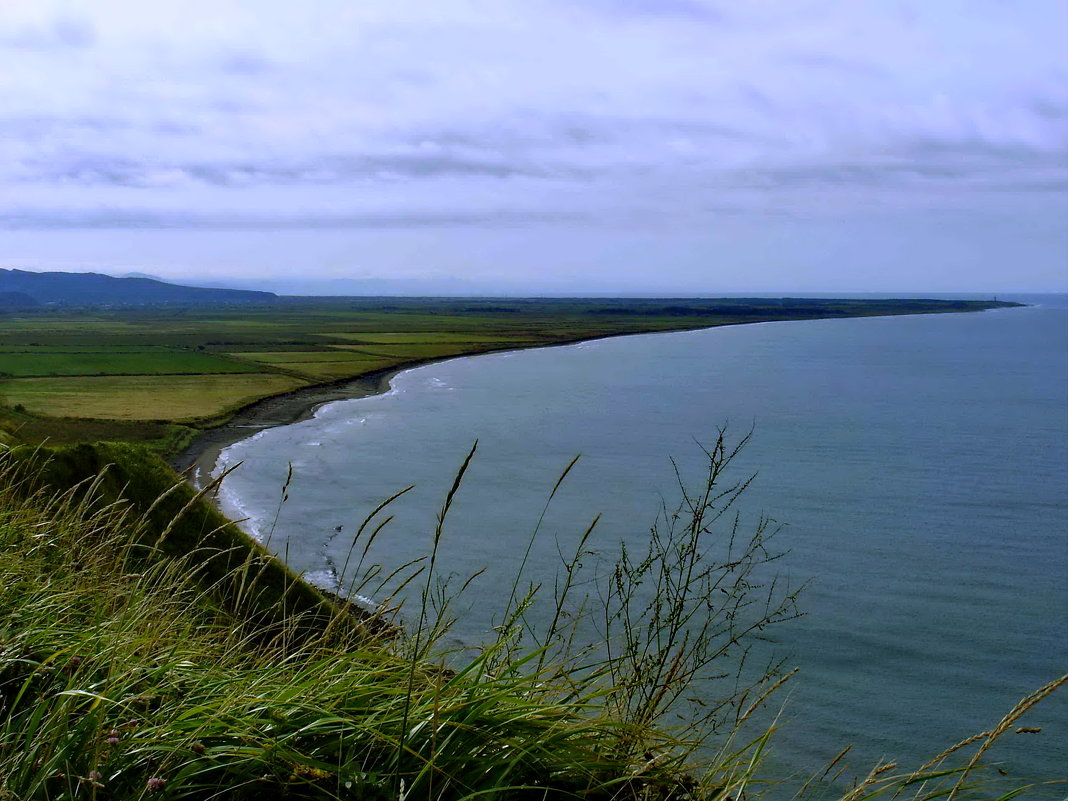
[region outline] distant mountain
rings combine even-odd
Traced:
[[[262,287],[283,296],[400,296],[421,297],[432,296],[453,297],[524,294],[505,282],[475,281],[451,277],[425,278],[359,278],[266,277],[253,279],[234,278],[218,279],[190,278],[189,282],[201,286],[235,287]]]
[[[142,277],[114,277],[96,273],[34,272],[11,269],[0,269],[0,307],[13,308],[39,305],[92,306],[110,305],[121,306],[162,305],[207,305],[269,303],[278,298],[271,292],[231,289],[192,287],[166,283],[155,279]]]
[[[37,300],[23,292],[0,292],[0,308],[26,308],[39,306],[41,305]]]

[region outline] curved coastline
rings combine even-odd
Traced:
[[[211,475],[223,450],[266,429],[297,423],[312,418],[319,407],[331,402],[363,398],[386,393],[390,389],[392,377],[404,371],[446,359],[432,359],[375,371],[354,378],[302,388],[278,395],[268,396],[241,408],[224,424],[201,432],[171,463],[176,470],[187,477],[199,489],[198,477]]]
[[[522,345],[511,343],[505,346],[413,361],[373,371],[351,378],[305,387],[260,399],[238,409],[229,420],[219,426],[202,431],[176,456],[170,460],[171,466],[190,481],[197,490],[201,488],[200,476],[211,476],[223,450],[266,429],[301,422],[312,418],[321,406],[335,401],[359,399],[384,394],[390,390],[392,377],[409,370],[454,359],[535,349],[568,346],[610,338],[689,332],[738,325],[752,325],[781,322],[799,322],[818,319],[856,319],[851,315],[831,315],[826,317],[817,316],[800,320],[786,317],[762,320],[724,321],[709,325],[694,325],[655,330],[620,332]],[[907,312],[919,315],[947,313],[943,311]],[[859,317],[899,316],[895,314],[859,315]],[[1029,304],[1011,304],[1015,306],[1025,306]]]
[[[560,341],[507,346],[413,361],[325,384],[319,384],[260,399],[238,409],[228,421],[216,427],[204,430],[179,454],[170,460],[172,467],[190,481],[197,490],[201,488],[199,477],[211,475],[223,450],[266,429],[298,423],[313,418],[320,406],[337,401],[361,399],[387,393],[391,388],[392,378],[401,373],[421,367],[463,358],[543,348],[564,347],[608,338],[685,332],[741,324],[754,324],[749,322],[653,331],[641,331],[607,334]]]

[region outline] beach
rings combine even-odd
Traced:
[[[367,397],[388,391],[391,377],[402,371],[418,365],[410,364],[328,384],[302,388],[286,393],[262,399],[240,409],[223,425],[203,431],[170,463],[179,472],[184,475],[199,489],[204,485],[203,478],[211,475],[222,451],[228,447],[264,429],[291,424],[312,418],[319,407],[330,402]]]

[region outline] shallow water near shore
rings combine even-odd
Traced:
[[[737,437],[756,429],[738,469],[760,473],[739,507],[751,523],[763,512],[788,524],[778,542],[791,551],[779,567],[796,584],[812,580],[800,603],[808,615],[776,631],[777,645],[798,667],[774,749],[780,771],[813,771],[854,742],[851,776],[883,757],[910,767],[960,739],[996,724],[1018,699],[1068,669],[1068,305],[1063,297],[1023,298],[1040,306],[980,313],[774,323],[610,339],[571,346],[457,359],[400,373],[387,394],[323,406],[312,420],[264,431],[225,450],[220,465],[245,462],[226,482],[222,503],[300,571],[329,584],[344,565],[354,529],[381,500],[411,483],[417,487],[392,507],[395,518],[377,540],[372,558],[391,568],[428,551],[436,514],[457,468],[476,437],[480,447],[445,527],[442,572],[462,577],[489,568],[466,594],[455,636],[477,643],[503,605],[531,531],[559,473],[577,452],[583,455],[551,506],[527,568],[531,579],[550,584],[564,554],[596,513],[602,513],[597,547],[608,553],[620,539],[642,543],[662,499],[677,498],[672,457],[685,475],[699,481],[703,456],[693,440],[708,444],[722,423]],[[1053,697],[1023,723],[1048,728],[1044,735],[1015,735],[994,755],[1013,776],[1059,777],[1068,758],[1068,697]],[[291,461],[294,473],[285,504],[279,501]]]

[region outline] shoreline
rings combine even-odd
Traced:
[[[515,345],[418,360],[373,371],[359,376],[297,389],[260,399],[238,409],[231,418],[219,426],[202,431],[177,455],[168,460],[173,469],[188,480],[197,491],[203,488],[199,477],[210,477],[223,450],[264,430],[312,419],[320,406],[337,401],[361,399],[387,393],[391,388],[392,377],[409,370],[457,359],[543,348],[561,347],[616,337],[674,333],[715,328],[739,323],[662,330],[616,333],[526,345]]]
[[[439,360],[428,360],[380,370],[335,382],[300,388],[286,393],[265,397],[241,408],[226,422],[219,426],[202,431],[177,455],[169,460],[172,467],[191,482],[197,490],[203,488],[199,478],[211,475],[223,450],[266,429],[289,425],[311,419],[320,406],[336,401],[358,399],[386,393],[390,389],[392,377],[403,371]]]
[[[618,332],[557,341],[507,346],[418,360],[377,370],[355,377],[301,388],[259,399],[239,409],[223,424],[202,431],[178,454],[167,461],[199,491],[202,487],[200,477],[210,477],[223,450],[266,429],[297,423],[313,418],[320,406],[336,401],[360,399],[384,394],[390,390],[392,378],[405,371],[442,362],[494,353],[516,352],[530,349],[560,347],[618,337],[691,332],[731,326],[778,322],[800,322],[808,320],[900,316],[896,314],[813,317],[802,320],[787,318],[722,322],[715,324],[645,331]],[[946,313],[935,311],[906,313],[907,316]],[[961,310],[954,313],[969,313],[977,310]]]

